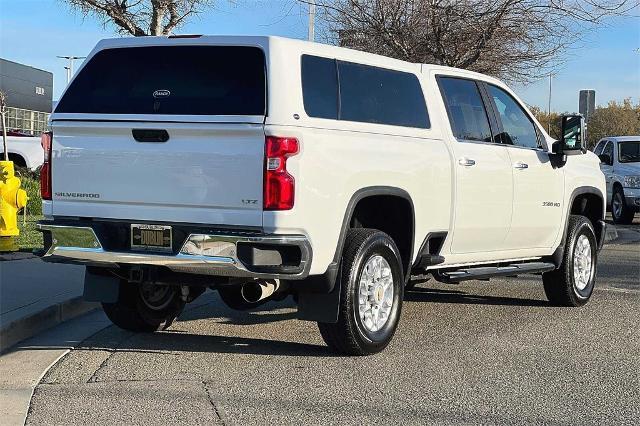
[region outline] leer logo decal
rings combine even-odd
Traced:
[[[153,97],[156,98],[162,98],[169,97],[171,93],[169,90],[165,89],[160,89],[153,92]]]

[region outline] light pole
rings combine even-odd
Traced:
[[[73,74],[73,68],[74,60],[79,59],[83,59],[87,57],[66,56],[56,56],[59,58],[63,59],[67,59],[69,62],[69,66],[64,68],[67,70],[67,85],[70,81],[71,77]]]
[[[549,82],[548,103],[548,127],[547,131],[550,136],[551,120],[551,106],[552,86],[552,75],[553,74],[549,73]]]
[[[309,3],[309,12],[308,35],[308,40],[310,41],[314,41],[315,35],[315,30],[314,26],[315,22],[316,6],[315,0],[310,0]]]

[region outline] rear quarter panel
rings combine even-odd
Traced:
[[[432,114],[429,100],[435,93],[420,73],[419,65],[408,64],[386,58],[381,58],[342,49],[338,50],[304,43],[299,54],[280,54],[281,50],[271,46],[270,111],[266,121],[265,131],[267,135],[295,137],[300,141],[300,152],[287,161],[287,168],[296,179],[296,198],[294,208],[287,212],[263,212],[263,225],[266,232],[307,234],[312,244],[314,254],[310,274],[323,274],[334,257],[347,207],[352,196],[362,188],[381,186],[399,188],[410,194],[415,210],[414,257],[427,233],[436,230],[448,230],[450,218],[452,173],[450,155],[441,133],[441,124],[438,120],[439,114]],[[419,129],[377,124],[332,120],[310,117],[305,113],[301,92],[300,57],[303,53],[334,58],[416,73],[425,93],[431,121],[431,129]]]

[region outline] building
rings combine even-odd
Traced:
[[[595,90],[580,90],[579,95],[579,113],[583,115],[588,123],[590,117],[593,113],[595,109]]]
[[[53,86],[53,73],[0,58],[0,90],[6,95],[7,107],[7,119],[6,123],[7,129],[37,135],[46,130],[49,117],[52,110]]]

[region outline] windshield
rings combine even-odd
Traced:
[[[618,161],[621,163],[625,163],[640,162],[640,141],[626,141],[624,142],[618,142],[618,148],[619,156]]]
[[[152,46],[146,47],[108,49],[98,52],[79,73],[58,104],[55,113],[146,114],[221,115],[264,115],[266,102],[265,59],[261,49],[254,47],[232,46]]]

